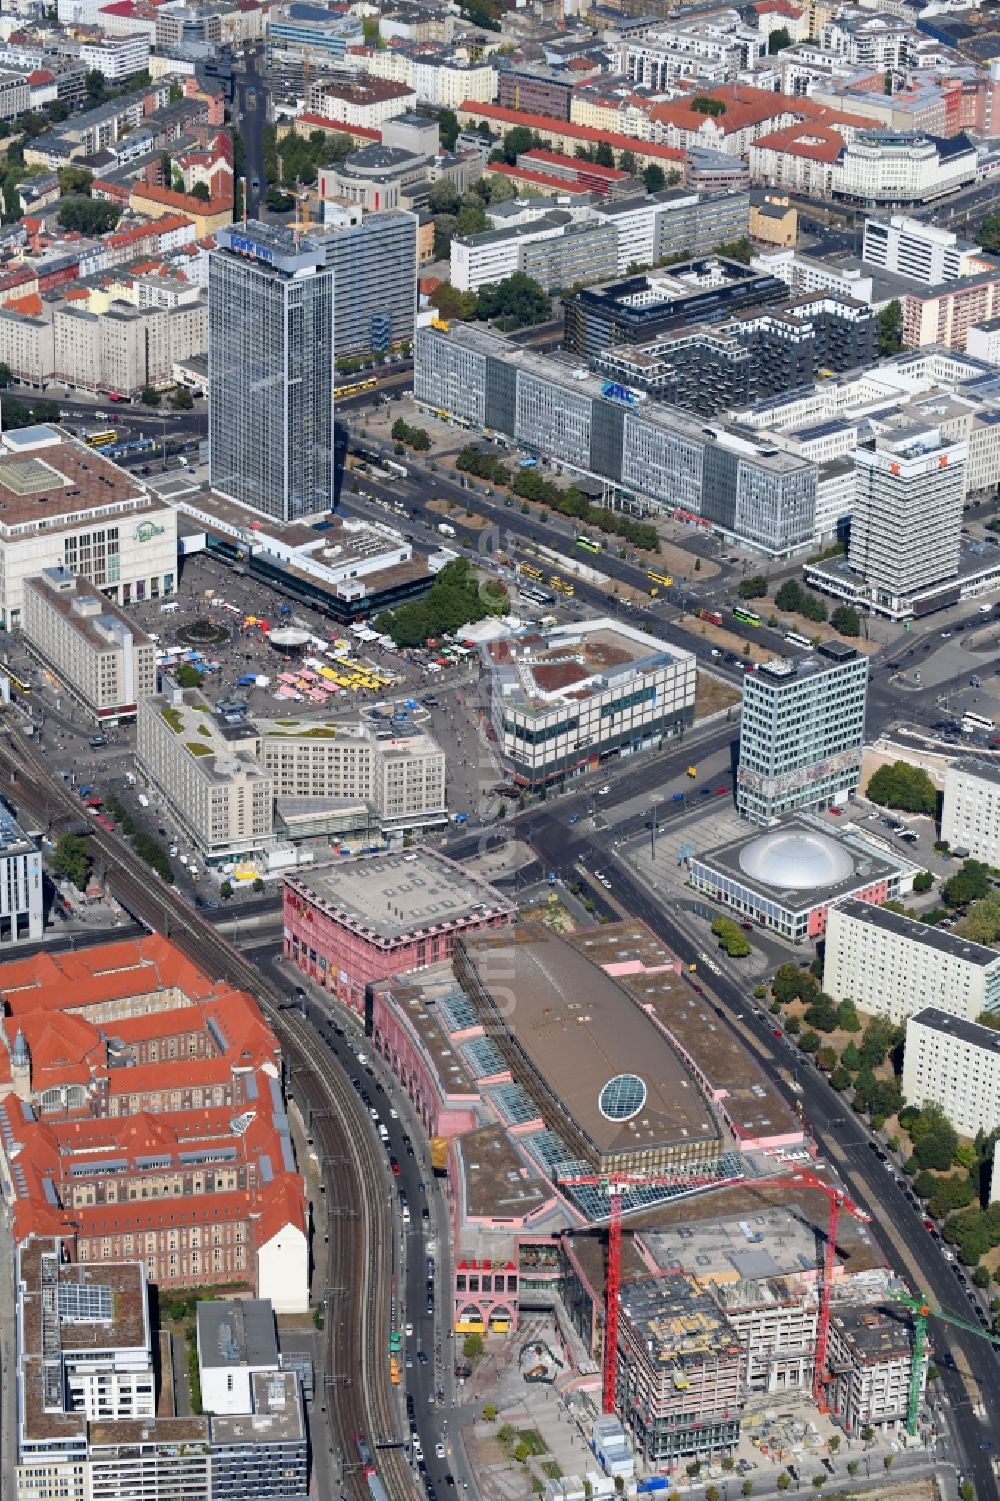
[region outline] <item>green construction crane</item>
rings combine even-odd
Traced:
[[[961,1328],[996,1345],[1000,1345],[1000,1335],[995,1334],[975,1323],[937,1309],[932,1308],[926,1295],[916,1297],[904,1292],[892,1292],[888,1295],[895,1301],[908,1307],[915,1316],[914,1340],[908,1401],[907,1432],[913,1437],[916,1433],[920,1398],[922,1365],[927,1342],[927,1321],[930,1316]]]

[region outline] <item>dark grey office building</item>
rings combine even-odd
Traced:
[[[334,501],[333,413],[334,342],[334,271],[326,266],[323,245],[307,236],[297,242],[289,230],[252,221],[218,231],[209,259],[208,340],[210,476],[213,489],[263,514],[284,522],[331,509]]]
[[[582,289],[564,301],[564,346],[589,359],[594,359],[613,344],[647,344],[673,330],[699,323],[718,324],[743,312],[786,300],[788,285],[770,274],[754,272],[740,263],[715,257],[681,263],[648,276],[634,276],[606,286]]]

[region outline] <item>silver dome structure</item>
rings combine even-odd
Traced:
[[[752,879],[777,889],[802,890],[833,886],[849,878],[854,872],[854,862],[848,850],[833,838],[823,833],[794,828],[785,830],[776,829],[763,834],[741,850],[738,857],[740,868]]]

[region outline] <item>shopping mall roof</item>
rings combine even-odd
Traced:
[[[463,941],[462,950],[487,994],[494,1039],[509,1061],[514,1078],[532,1094],[553,1129],[575,1128],[587,1159],[615,1157],[645,1159],[650,1167],[660,1166],[665,1155],[675,1161],[693,1162],[717,1157],[720,1129],[696,1082],[664,1034],[624,989],[573,945],[540,924],[524,923],[511,930],[480,934]]]

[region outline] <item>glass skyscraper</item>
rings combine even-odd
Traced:
[[[285,522],[331,509],[334,502],[334,275],[322,247],[305,235],[297,241],[289,230],[252,221],[218,231],[209,259],[209,424],[211,485],[216,491],[270,517]]]

